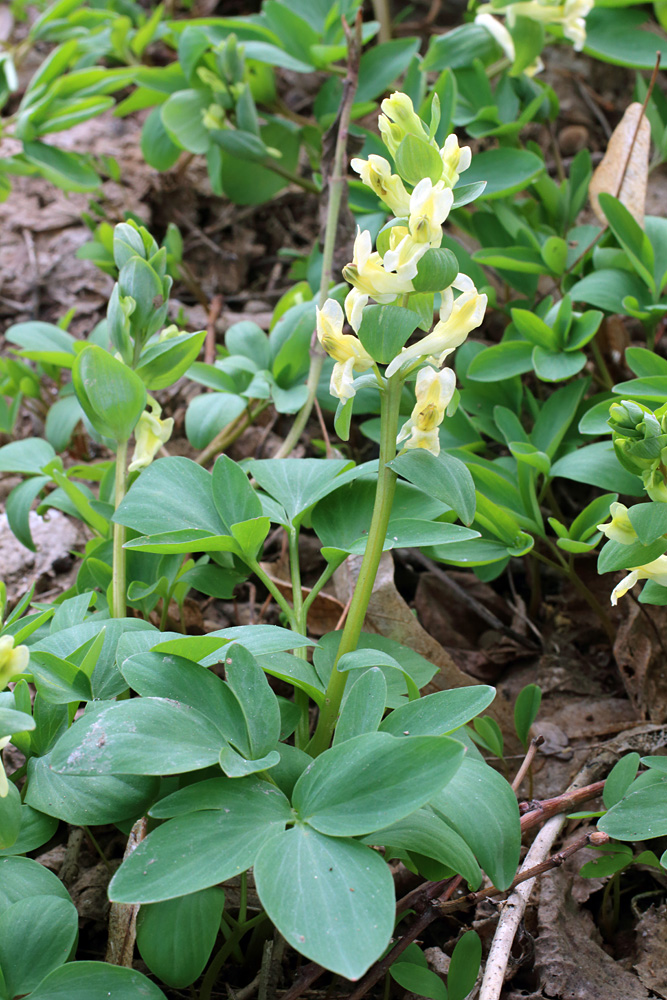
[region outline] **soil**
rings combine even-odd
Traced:
[[[535,732],[545,738],[521,797],[543,799],[562,793],[585,762],[609,741],[633,729],[667,723],[667,609],[638,606],[630,596],[610,615],[616,635],[614,645],[576,593],[546,571],[539,595],[518,559],[499,580],[484,584],[473,573],[454,571],[443,582],[441,569],[411,551],[385,557],[367,627],[413,646],[439,666],[435,687],[480,681],[498,686],[497,716],[505,734],[507,773],[516,773],[523,755],[512,734],[511,705],[525,683],[538,683],[545,694]],[[96,201],[112,224],[129,212],[139,215],[159,240],[171,221],[182,229],[185,258],[195,282],[175,285],[171,314],[184,316],[189,330],[206,328],[215,296],[223,298],[214,326],[218,343],[231,323],[248,316],[267,329],[276,300],[293,283],[290,272],[292,257],[307,254],[319,236],[317,198],[288,187],[269,206],[240,207],[212,194],[203,162],[185,156],[172,170],[160,175],[145,165],[138,147],[142,115],[119,119],[109,114],[58,136],[61,146],[116,157],[121,167],[121,181],[106,181]],[[606,880],[584,880],[578,874],[583,858],[575,854],[561,869],[545,876],[531,901],[513,948],[504,1000],[631,1000],[667,996],[666,875],[640,868],[623,875],[621,918],[612,926],[602,910]],[[84,338],[103,316],[113,280],[74,253],[91,236],[80,216],[89,209],[88,196],[62,193],[37,177],[16,177],[11,197],[0,207],[0,329],[32,318],[55,323],[72,308],[71,333]],[[552,172],[586,146],[598,161],[633,92],[632,74],[561,47],[546,50],[543,80],[555,88],[562,109],[553,127],[531,126],[526,135],[542,146]],[[106,880],[122,856],[126,840],[113,826],[95,831],[104,861],[88,838],[62,824],[55,839],[34,855],[63,878],[81,912],[81,958],[104,958],[107,933]],[[39,550],[35,557],[20,547],[0,520],[0,558],[13,602],[36,576],[40,599],[52,598],[71,585],[71,550],[83,543],[79,528],[54,512],[49,526],[37,525]],[[192,632],[277,618],[260,585],[244,585],[230,602],[193,597],[188,603],[188,622]],[[433,922],[421,940],[432,968],[443,973],[457,938],[472,926],[489,945],[497,919],[498,905],[487,903]],[[268,412],[233,445],[233,458],[271,455],[289,430],[290,419]],[[182,430],[187,400],[201,388],[183,381],[160,398],[165,412],[177,421],[168,452],[195,456]],[[346,605],[348,580],[340,573],[315,608],[319,635],[334,628]],[[457,21],[458,13],[437,1],[412,7],[410,32],[438,33]],[[607,341],[607,361],[616,382],[629,377],[620,360],[635,331],[619,321]],[[315,80],[286,74],[282,81],[285,98],[302,114],[309,114]],[[594,556],[582,562],[585,581],[602,605],[608,606],[609,577],[597,578]],[[650,178],[647,213],[663,212],[667,180],[660,168]],[[587,502],[586,489],[558,481],[558,500],[568,514]],[[229,967],[221,978],[232,996],[253,977],[245,968]],[[280,537],[263,553],[268,572],[283,579]],[[287,953],[275,995],[281,996],[294,980],[300,963]],[[249,13],[253,5],[211,2],[197,7],[197,13]],[[39,413],[25,411],[18,426],[19,437],[43,435]],[[323,978],[306,996],[346,996],[350,988]],[[301,451],[318,454],[310,442],[322,434],[315,419],[302,438]],[[305,575],[316,569],[317,549],[305,540]],[[570,820],[564,840],[582,834],[586,820]],[[0,141],[0,156],[11,154],[12,142]],[[164,988],[171,1000],[188,994]],[[8,479],[2,486],[2,498],[16,482]],[[363,458],[373,455],[362,438]]]

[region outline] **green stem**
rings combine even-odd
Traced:
[[[303,178],[282,166],[273,159],[269,159],[264,162],[263,166],[307,191],[319,195],[321,192],[319,187],[313,182]]]
[[[253,409],[249,408],[222,429],[196,459],[197,464],[204,466],[213,458],[230,446],[240,435],[269,405],[269,401],[264,401]]]
[[[337,670],[337,663],[344,654],[354,650],[359,640],[382,554],[395,491],[396,473],[387,466],[396,455],[396,439],[400,403],[403,380],[398,373],[388,380],[381,400],[381,434],[378,478],[372,518],[363,559],[344,628],[315,733],[308,750],[315,757],[328,748],[337,720],[347,675]]]
[[[267,918],[264,911],[255,917],[243,924],[238,925],[216,954],[208,968],[199,993],[199,1000],[211,1000],[212,991],[220,971],[225,962],[248,930]]]
[[[345,561],[346,554],[338,560],[329,562],[324,570],[304,600],[303,607],[304,620],[307,622],[307,616],[311,606],[315,599],[340,565]]]
[[[124,545],[126,538],[126,528],[122,525],[114,522],[113,531],[113,558],[112,581],[112,615],[116,618],[124,618],[126,614],[126,555]],[[125,495],[126,487],[126,469],[128,442],[118,442],[117,448],[115,472],[115,508],[117,510]]]
[[[307,620],[304,611],[304,605],[301,581],[299,553],[298,543],[299,539],[299,528],[289,528],[288,533],[289,559],[292,588],[292,600],[295,630],[305,636],[307,632]],[[295,687],[294,692],[295,704],[300,708],[300,719],[295,734],[295,744],[298,749],[304,749],[309,740],[309,698],[305,692]],[[299,647],[293,651],[298,658],[305,659],[307,655],[305,647]]]
[[[613,387],[614,383],[603,355],[595,338],[593,338],[590,343],[592,353],[603,384],[610,391]]]
[[[271,594],[278,605],[287,617],[291,628],[296,632],[300,632],[295,619],[293,610],[278,588],[263,570],[256,560],[246,560],[248,566],[262,582],[266,588]]]

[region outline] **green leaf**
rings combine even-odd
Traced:
[[[45,363],[57,365],[61,367],[71,368],[75,357],[75,351],[73,345],[76,339],[64,330],[52,324],[36,321],[32,321],[11,325],[4,334],[9,342],[18,345],[21,349],[18,355],[24,358]]]
[[[77,356],[72,371],[72,377],[78,399],[86,415],[97,432],[118,442],[126,442],[132,433],[146,404],[146,389],[140,378],[128,367],[100,347],[88,344]]]
[[[218,933],[225,900],[224,892],[217,888],[209,888],[174,899],[141,906],[137,921],[137,946],[143,960],[151,971],[170,987],[184,988],[192,984],[202,973],[210,957]]]
[[[205,330],[191,334],[184,334],[156,344],[149,344],[140,357],[136,372],[151,392],[169,387],[181,377],[195,360],[206,337]]]
[[[456,775],[443,790],[432,798],[430,804],[462,837],[472,850],[483,869],[499,889],[507,888],[513,880],[519,861],[521,838],[519,810],[515,795],[508,782],[485,763],[465,757]]]
[[[527,749],[529,738],[529,732],[538,714],[542,697],[542,690],[537,684],[528,684],[522,688],[516,698],[514,710],[514,723],[517,734],[523,746]]]
[[[606,268],[592,273],[577,282],[570,288],[569,293],[573,301],[590,304],[611,313],[625,314],[623,302],[626,297],[631,296],[642,302],[646,297],[646,289],[644,283],[634,274],[627,271]]]
[[[64,191],[85,192],[96,190],[100,184],[100,178],[81,155],[64,151],[58,147],[35,141],[23,143],[23,152],[28,162],[36,166],[39,173],[48,180]]]
[[[467,931],[459,939],[453,951],[447,977],[449,1000],[464,1000],[472,991],[475,985],[481,964],[482,952],[482,945],[479,935],[474,931]]]
[[[615,454],[612,443],[607,442],[599,442],[581,447],[557,460],[552,466],[551,473],[552,478],[560,477],[596,486],[602,489],[637,496],[644,495],[641,480],[621,467]]]
[[[650,545],[660,537],[667,533],[667,505],[654,502],[635,505],[629,509],[628,514],[631,524],[638,536],[640,542],[644,545]]]
[[[58,820],[34,809],[25,803],[20,805],[20,828],[17,839],[7,848],[0,853],[5,856],[15,854],[21,854],[37,850],[52,839],[58,827]]]
[[[656,292],[654,276],[655,260],[652,245],[647,235],[629,211],[619,200],[608,193],[602,192],[599,197],[601,207],[607,219],[609,226],[621,245],[625,249],[633,263],[635,268],[650,289]]]
[[[512,309],[511,313],[513,322],[520,334],[536,346],[540,346],[548,350],[556,350],[558,346],[558,339],[553,328],[537,315],[527,310],[521,309]]]
[[[6,501],[6,515],[10,529],[20,543],[32,551],[37,551],[30,529],[30,514],[33,501],[50,481],[50,476],[36,476],[25,480],[13,489],[9,494]]]
[[[181,154],[183,148],[173,142],[164,124],[162,116],[162,107],[155,107],[147,117],[142,128],[140,145],[143,157],[148,165],[161,172],[169,170],[174,166]]]
[[[452,733],[488,707],[494,699],[496,689],[483,685],[434,692],[416,701],[401,705],[386,717],[380,727],[381,731],[390,733],[396,736],[437,735]]]
[[[486,187],[479,199],[484,200],[502,197],[521,191],[531,183],[544,169],[544,161],[533,153],[525,150],[506,148],[483,151],[475,156],[465,174],[466,183],[486,182]]]
[[[362,56],[359,67],[359,81],[354,99],[357,104],[375,99],[382,95],[408,66],[419,47],[418,39],[411,37],[384,42],[367,49]]]
[[[488,382],[496,382],[533,370],[532,353],[533,349],[531,344],[520,341],[508,341],[503,343],[484,349],[474,357],[468,368],[467,377],[475,381]]]
[[[25,798],[27,804],[47,815],[56,817],[70,824],[92,826],[118,822],[140,816],[155,798],[158,790],[158,784],[156,778],[131,775],[104,775],[84,776],[60,774],[51,769],[51,753],[38,758],[31,758],[28,765],[28,789]]]
[[[419,324],[419,316],[409,310],[390,305],[376,305],[365,308],[358,333],[360,341],[376,362],[386,364],[393,360],[400,352],[410,336]]]
[[[254,863],[260,847],[281,832],[292,816],[288,800],[276,787],[252,777],[231,779],[221,777],[185,788],[184,810],[191,809],[205,786],[200,811],[188,811],[168,821],[149,834],[119,868],[109,887],[109,896],[113,901],[151,903],[177,897],[216,885],[244,871]],[[169,800],[177,800],[178,792],[158,804],[168,812]],[[159,807],[151,812],[161,816]]]
[[[211,134],[203,123],[203,115],[211,102],[209,94],[205,91],[188,89],[171,94],[160,108],[162,123],[168,136],[174,144],[195,154],[202,154],[207,152],[211,144]]]
[[[628,569],[632,567],[644,565],[661,556],[667,549],[667,539],[659,538],[648,546],[643,546],[640,541],[629,545],[609,540],[600,553],[598,559],[598,572],[602,573]]]
[[[429,495],[441,500],[453,509],[465,525],[470,525],[474,519],[476,504],[474,483],[468,468],[459,459],[447,454],[436,456],[425,450],[414,449],[394,459],[388,466]]]
[[[612,807],[598,822],[598,828],[616,840],[629,841],[652,839],[667,834],[667,782],[661,781],[632,791]]]
[[[221,430],[242,414],[247,409],[247,400],[239,395],[227,392],[217,392],[213,394],[201,394],[192,399],[186,412],[185,425],[186,436],[194,448],[201,449],[205,448]]]
[[[21,810],[22,806],[20,793],[18,787],[12,783],[9,783],[7,792],[0,800],[0,849],[5,850],[13,847],[17,841],[21,827]]]
[[[492,59],[500,50],[490,33],[481,25],[468,23],[441,34],[432,36],[422,66],[422,72],[438,71],[448,69],[458,69],[471,66],[476,58],[485,62]]]
[[[63,774],[87,775],[106,774],[169,774],[201,769],[217,762],[224,739],[218,728],[200,713],[186,705],[161,698],[144,698],[96,705],[96,711],[87,713],[62,736],[54,748],[52,768]]]
[[[635,375],[640,378],[655,376],[663,376],[667,375],[667,360],[661,357],[654,352],[645,348],[635,347],[626,348],[625,355],[625,361],[627,365]]]
[[[334,746],[359,735],[376,732],[384,714],[387,695],[387,685],[382,671],[377,667],[373,667],[360,674],[350,688],[342,708],[336,728],[334,740]]]
[[[208,535],[226,534],[213,499],[211,474],[191,460],[179,456],[156,460],[142,472],[115,513],[113,520],[125,525],[142,534],[154,534],[188,528],[205,530]],[[156,495],[162,499],[158,506],[155,502]]]
[[[507,247],[490,247],[475,251],[473,255],[474,261],[497,269],[524,274],[543,274],[548,273],[548,269],[545,265],[540,252],[534,248],[519,246],[511,246]]]
[[[69,901],[69,895],[64,885],[55,875],[42,865],[31,859],[13,856],[0,859],[0,913],[4,913],[10,905],[22,899],[37,896],[41,897],[52,896]]]
[[[532,356],[535,372],[541,380],[548,382],[562,381],[571,377],[579,372],[586,365],[586,355],[580,351],[566,353],[546,350],[540,347],[534,347]]]
[[[458,742],[441,737],[416,737],[396,739],[385,733],[369,733],[349,740],[326,751],[311,764],[296,784],[293,795],[293,804],[300,818],[322,833],[345,836],[369,833],[407,815],[425,803],[451,779],[461,763],[463,750]]]
[[[0,473],[14,473],[24,475],[33,475],[40,474],[44,466],[51,462],[56,456],[54,449],[48,442],[40,438],[25,438],[27,439],[12,442],[0,448]]]
[[[441,292],[450,286],[457,276],[459,269],[458,260],[451,250],[443,248],[430,248],[421,258],[417,266],[417,274],[413,280],[413,286],[418,293],[428,293]],[[433,325],[429,323],[428,328]]]
[[[134,970],[101,962],[73,962],[62,966],[46,977],[30,995],[30,1000],[106,1000],[110,994],[117,1000],[166,1000],[164,993],[144,975]]]
[[[34,730],[36,725],[34,719],[26,713],[2,706],[0,709],[0,739],[6,736],[25,731]]]
[[[618,383],[611,389],[615,394],[638,400],[649,401],[657,401],[663,404],[667,399],[667,375],[653,375]]]
[[[435,860],[462,875],[472,889],[476,889],[481,885],[482,873],[470,848],[455,830],[429,807],[424,807],[385,828],[377,831],[364,838],[364,843],[375,846],[385,846],[412,851]]]
[[[347,482],[349,477],[342,479],[339,475],[349,466],[349,462],[342,460],[302,459],[266,459],[247,462],[247,468],[260,486],[284,507],[290,521],[294,522],[307,510],[324,497]],[[358,474],[356,469],[352,469],[352,475]]]
[[[389,943],[394,924],[395,904],[393,881],[389,868],[378,853],[353,840],[328,837],[305,825],[299,825],[267,841],[257,856],[254,867],[255,880],[260,900],[273,923],[291,946],[306,957],[351,980],[356,980],[380,957]]]
[[[14,903],[0,914],[0,963],[9,997],[27,994],[37,987],[47,975],[66,961],[78,935],[78,915],[72,901],[50,896],[33,896]]]
[[[280,714],[278,701],[269,684],[264,672],[250,652],[241,645],[235,644],[226,650],[224,659],[227,682],[237,699],[244,716],[247,729],[247,756],[256,759],[262,758],[275,748],[280,736]]]
[[[587,381],[582,379],[570,383],[551,393],[547,399],[541,406],[533,427],[530,438],[531,442],[539,449],[544,452],[553,460],[558,449],[573,420],[587,386]]]
[[[400,960],[390,965],[389,972],[392,979],[400,986],[411,993],[429,1000],[447,1000],[447,990],[441,978],[428,968],[419,966],[410,962]]]
[[[663,63],[667,57],[667,41],[650,31],[642,29],[651,22],[643,10],[614,10],[612,17],[603,7],[591,11],[586,20],[586,41],[584,51],[589,55],[609,63],[636,69],[652,70],[655,64],[657,52],[661,52]]]
[[[603,793],[603,802],[608,810],[618,803],[623,797],[636,777],[640,762],[640,755],[636,753],[629,753],[619,759],[610,772],[605,782]]]

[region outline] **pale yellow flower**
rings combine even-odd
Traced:
[[[418,372],[415,389],[416,401],[410,419],[402,426],[397,439],[397,443],[407,439],[404,449],[423,448],[438,456],[440,449],[438,430],[455,390],[456,379],[452,369],[446,368],[438,372],[427,366]]]
[[[353,261],[343,268],[343,276],[353,287],[345,302],[345,310],[353,329],[358,330],[363,308],[370,297],[382,304],[390,303],[399,295],[414,291],[412,280],[416,275],[418,262],[430,246],[426,244],[419,244],[404,238],[394,250],[388,250],[384,261],[378,252],[373,252],[370,232],[358,230],[354,246]]]
[[[667,587],[667,555],[663,555],[645,565],[632,568],[628,574],[613,590],[611,596],[611,604],[615,606],[619,598],[623,596],[641,580],[651,580],[662,586]]]
[[[150,465],[158,451],[170,438],[174,423],[173,418],[160,419],[161,408],[155,400],[149,399],[148,403],[149,409],[142,413],[134,432],[135,440],[135,447],[132,460],[129,466],[129,471],[132,472]]]
[[[502,49],[506,57],[511,63],[515,63],[516,55],[514,43],[510,33],[505,25],[488,11],[493,10],[494,14],[505,14],[512,8],[494,8],[489,5],[485,5],[476,13],[475,22],[487,30]],[[535,61],[523,70],[526,75],[532,77],[543,69],[545,65],[538,56]],[[507,19],[511,22],[511,17]]]
[[[366,371],[373,365],[373,360],[356,336],[343,334],[344,317],[342,308],[335,299],[327,299],[321,310],[317,308],[317,336],[323,348],[336,363],[332,372],[330,384],[330,394],[343,401],[352,398],[355,394],[353,383],[354,373]]]
[[[426,243],[433,247],[439,247],[442,239],[442,226],[448,215],[453,203],[453,192],[440,181],[435,186],[427,176],[419,182],[414,189],[410,198],[409,230],[412,239],[420,243]],[[385,255],[385,265],[390,266]]]
[[[433,331],[411,346],[402,350],[386,369],[386,376],[389,377],[405,364],[421,358],[434,360],[436,364],[441,365],[449,354],[464,342],[470,332],[479,326],[483,320],[487,303],[487,296],[478,293],[470,278],[463,274],[459,274],[450,287],[442,293],[442,305],[440,311],[440,319]],[[452,288],[460,289],[461,295],[454,301]]]
[[[392,173],[390,164],[385,158],[376,154],[370,154],[367,160],[356,158],[351,160],[352,169],[356,171],[365,185],[369,187],[386,203],[393,214],[398,217],[408,216],[410,209],[410,197],[400,177]]]
[[[383,141],[393,157],[403,140],[409,133],[424,139],[429,139],[420,117],[415,113],[412,101],[406,94],[399,92],[394,92],[390,97],[382,101],[381,108],[383,114],[379,115],[378,124]]]
[[[24,645],[14,646],[14,638],[10,635],[0,636],[0,690],[4,689],[14,675],[22,673],[26,670],[29,660],[29,651],[28,647]]]
[[[440,150],[440,154],[443,164],[442,183],[449,188],[454,188],[458,181],[461,173],[469,168],[472,156],[470,146],[459,147],[458,140],[456,134],[450,134]]]
[[[610,506],[610,515],[612,519],[610,523],[597,525],[597,529],[603,533],[609,539],[627,545],[635,543],[638,539],[637,533],[632,525],[628,516],[628,509],[623,503],[613,502]]]

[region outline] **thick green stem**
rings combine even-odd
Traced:
[[[114,522],[113,531],[112,603],[112,611],[113,617],[124,618],[126,614],[126,555],[124,545],[126,538],[126,527]],[[126,487],[126,469],[128,441],[118,443],[116,456],[115,479],[115,509],[118,508],[125,495]]]
[[[316,731],[308,749],[314,757],[323,752],[329,745],[337,720],[347,675],[336,670],[338,661],[343,655],[356,649],[370,599],[384,545],[395,490],[396,473],[387,466],[395,456],[398,418],[403,380],[398,373],[388,381],[382,397],[380,455],[375,502],[365,551],[336,658],[331,674]]]

